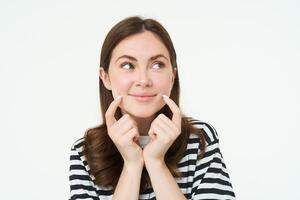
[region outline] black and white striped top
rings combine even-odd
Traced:
[[[185,155],[178,164],[179,170],[184,175],[180,178],[176,178],[179,187],[187,199],[196,200],[205,199],[230,200],[235,199],[235,195],[232,186],[222,155],[219,148],[219,141],[217,133],[213,126],[205,122],[197,120],[192,120],[192,123],[199,128],[203,128],[206,134],[205,137],[207,145],[206,152],[204,158],[197,160],[197,155],[200,151],[199,146],[199,141],[198,136],[194,134],[190,134]],[[83,138],[75,142],[71,149],[70,162],[70,174],[69,178],[70,182],[70,200],[80,199],[89,200],[111,200],[113,195],[111,188],[99,187],[93,183],[94,177],[89,173],[90,169],[82,153]],[[139,199],[147,199],[155,200],[155,194],[152,187],[139,195]]]

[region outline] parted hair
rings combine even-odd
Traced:
[[[113,100],[112,92],[105,87],[100,77],[99,78],[99,88],[101,111],[103,122],[99,125],[89,129],[85,132],[83,146],[83,152],[90,169],[90,173],[95,177],[94,182],[97,185],[103,187],[112,187],[114,192],[121,174],[124,162],[121,155],[108,134],[105,116],[106,111]],[[132,16],[124,19],[111,28],[106,37],[102,46],[100,58],[100,67],[103,67],[106,73],[108,73],[109,65],[112,56],[112,52],[117,45],[124,39],[132,35],[144,32],[145,31],[150,31],[158,37],[168,50],[170,57],[171,64],[173,69],[176,69],[176,74],[172,90],[171,91],[170,98],[179,106],[180,87],[178,73],[178,68],[176,58],[176,53],[173,44],[169,35],[165,28],[156,20],[151,18],[145,19],[139,16]],[[203,157],[205,150],[205,145],[204,130],[196,127],[190,121],[191,117],[186,117],[182,112],[181,127],[181,133],[170,147],[166,153],[164,159],[167,166],[174,178],[177,178],[182,176],[178,169],[178,162],[184,157],[189,136],[193,133],[199,136],[200,148],[200,154],[198,154],[198,160]],[[146,169],[144,167],[141,178],[140,191],[142,192],[151,186],[151,181]],[[169,107],[166,105],[156,113],[156,117],[161,113],[172,119],[172,113]],[[116,121],[122,117],[122,112],[118,106],[115,115]]]

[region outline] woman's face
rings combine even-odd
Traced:
[[[161,95],[163,94],[170,96],[171,91],[174,82],[176,71],[172,69],[168,50],[155,34],[149,31],[145,31],[128,37],[121,41],[113,50],[109,66],[108,74],[105,73],[104,69],[100,66],[100,77],[104,83],[105,87],[109,90],[111,90],[114,98],[122,94],[123,99],[120,105],[122,111],[138,118],[146,118],[151,117],[165,105]],[[149,95],[153,97],[135,97],[138,96],[149,96]]]

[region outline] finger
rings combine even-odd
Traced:
[[[181,112],[179,108],[174,101],[167,96],[166,95],[162,95],[164,100],[166,103],[170,108],[173,114],[172,119],[172,120],[176,125],[180,125],[181,128]]]
[[[150,137],[150,138],[154,140],[157,136],[157,135],[154,131],[153,127],[158,119],[158,117],[156,117],[152,122],[149,129],[148,134]]]
[[[156,135],[157,138],[163,138],[164,141],[165,139],[170,140],[167,138],[171,138],[173,136],[167,133],[168,131],[163,128],[157,120],[156,122],[152,124],[152,135]]]
[[[168,126],[165,129],[169,128],[167,129],[170,130],[170,132],[173,136],[177,137],[180,133],[181,131],[168,117],[163,114],[161,114],[158,116],[159,118],[162,122],[162,126]]]
[[[113,101],[112,102],[108,108],[105,114],[105,116],[107,127],[109,127],[115,123],[116,121],[115,117],[114,116],[117,108],[120,104],[121,102],[122,96],[119,96]]]
[[[151,124],[150,130],[149,128],[148,134],[151,139],[151,141],[155,140],[157,136],[156,135],[154,132],[153,127]]]
[[[138,130],[136,122],[127,114],[126,114],[122,116],[121,119],[117,121],[117,122],[113,128],[114,131],[112,131],[119,134],[114,134],[118,137],[123,135],[131,129],[134,128]]]
[[[164,114],[160,114],[157,118],[156,123],[157,123],[157,127],[158,126],[163,130],[162,134],[168,135],[170,136],[174,135],[170,132],[174,132],[172,130],[167,123],[164,123],[166,122],[162,119],[162,115]]]
[[[132,128],[136,128],[138,131],[138,127],[136,121],[132,119],[132,118],[129,114],[125,114],[126,116],[124,122],[121,124],[129,130]]]
[[[130,130],[133,127],[128,124],[129,115],[127,114],[124,115],[115,123],[110,127],[111,132],[114,133],[114,137],[118,137],[124,134]]]
[[[155,133],[157,134],[157,138],[161,141],[163,141],[164,144],[169,144],[171,140],[172,142],[173,140],[173,139],[172,135],[168,134],[165,133],[168,132],[159,125],[161,124],[156,123],[158,124],[155,124],[153,128]]]
[[[117,122],[120,126],[124,126],[122,125],[125,124],[129,118],[129,115],[128,114],[124,114]]]
[[[139,140],[138,141],[139,137],[138,136],[134,136],[133,141],[137,143]]]
[[[123,139],[126,143],[131,144],[133,143],[131,142],[134,142],[136,137],[138,136],[138,132],[137,129],[133,128],[132,129],[125,134],[124,133]]]
[[[126,125],[127,119],[130,117],[126,114],[124,115],[118,120],[114,123],[114,126],[117,128],[115,129],[119,129],[124,126],[125,123]]]
[[[138,128],[137,125],[136,121],[128,114],[124,114],[118,121],[119,122],[120,120],[120,125],[124,125],[128,123],[133,127]]]
[[[148,132],[148,135],[153,139],[155,139],[157,136],[157,134],[155,133],[153,128],[157,122],[158,119],[159,121],[159,119],[157,116],[152,122],[150,128]]]

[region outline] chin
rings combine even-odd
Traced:
[[[154,112],[140,111],[135,111],[129,112],[127,111],[125,112],[136,118],[148,118],[153,116],[156,112],[152,111]]]
[[[157,113],[161,108],[160,107],[157,107],[153,108],[135,108],[121,109],[126,113],[136,118],[147,118],[151,117]]]
[[[164,105],[164,103],[162,102],[157,102],[147,105],[141,105],[141,106],[137,104],[127,104],[127,102],[121,106],[123,112],[127,113],[134,117],[139,118],[147,118],[151,117],[157,113]]]

